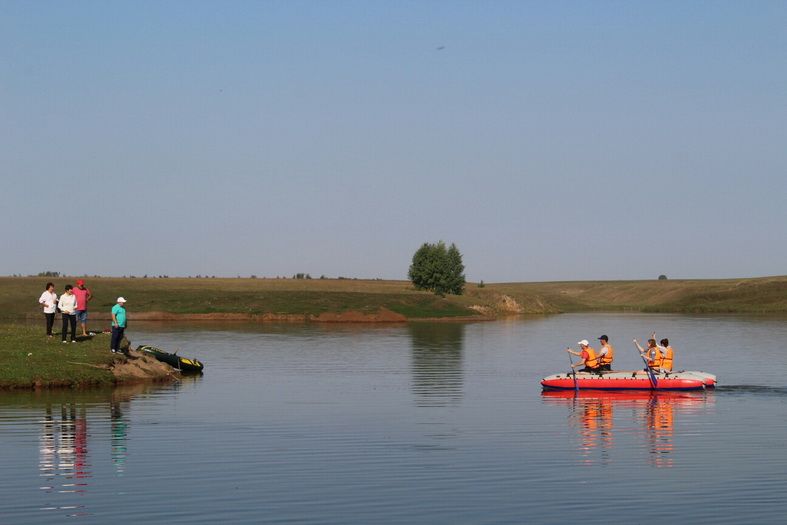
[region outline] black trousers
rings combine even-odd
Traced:
[[[62,316],[62,340],[65,341],[69,338],[67,337],[68,331],[68,327],[70,324],[71,332],[71,341],[75,341],[76,333],[76,315],[63,313]]]
[[[52,330],[54,323],[55,317],[55,313],[44,313],[46,321],[46,333],[48,336],[52,336]]]
[[[125,327],[119,327],[113,326],[111,330],[111,350],[120,351],[120,344],[122,339],[124,335]]]

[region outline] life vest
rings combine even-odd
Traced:
[[[614,357],[614,349],[611,345],[607,344],[606,347],[607,351],[606,354],[600,356],[600,365],[609,365],[613,363]]]
[[[648,362],[648,367],[650,368],[657,369],[661,368],[662,360],[662,354],[656,346],[655,348],[648,348],[646,353]]]
[[[584,363],[586,367],[594,369],[600,367],[599,359],[595,351],[592,347],[588,346],[585,350],[587,352],[588,356]]]
[[[673,367],[673,363],[674,351],[672,347],[668,346],[662,356],[660,367],[664,370],[671,371]]]

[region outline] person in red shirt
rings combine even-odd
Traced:
[[[77,320],[80,324],[82,332],[82,336],[86,336],[88,335],[86,327],[88,314],[87,316],[88,303],[92,298],[92,293],[85,285],[85,281],[81,279],[76,280],[77,287],[73,289],[73,292],[76,297],[77,303],[76,314]]]
[[[578,371],[583,372],[598,372],[600,368],[600,361],[594,349],[589,344],[587,340],[583,339],[577,343],[581,347],[581,352],[576,352],[567,347],[566,351],[569,353],[580,357],[582,361],[572,364],[572,368],[575,368],[579,366],[583,366],[585,367]]]

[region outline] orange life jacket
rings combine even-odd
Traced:
[[[662,355],[658,348],[654,347],[655,348],[648,348],[647,351],[648,367],[656,369],[661,368],[662,360]]]
[[[662,354],[661,364],[660,367],[664,370],[671,371],[673,367],[673,363],[674,351],[672,347],[667,346],[664,354]]]
[[[588,346],[588,347],[584,348],[588,355],[587,359],[585,361],[585,366],[593,369],[598,368],[600,365],[599,359],[595,351],[592,347]]]
[[[601,365],[609,365],[613,363],[614,357],[614,349],[611,345],[607,344],[606,347],[607,351],[606,354],[600,356],[600,361]]]

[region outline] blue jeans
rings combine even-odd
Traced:
[[[125,327],[112,326],[111,333],[111,350],[120,351],[120,343],[124,335]]]

